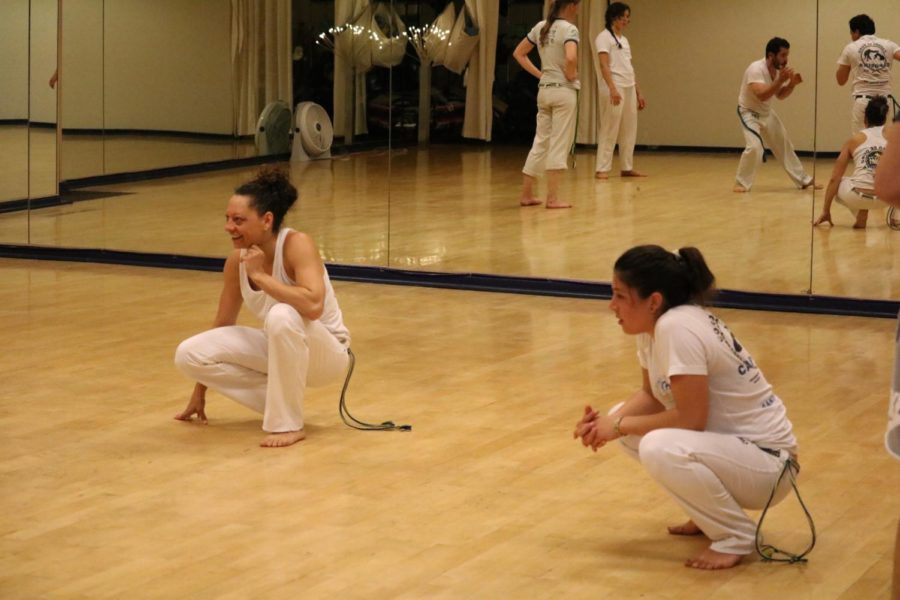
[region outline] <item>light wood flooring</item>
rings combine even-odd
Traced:
[[[585,403],[609,407],[639,385],[633,340],[619,331],[604,302],[336,282],[336,288],[359,360],[348,398],[354,415],[369,420],[393,419],[414,425],[411,433],[363,433],[344,427],[337,414],[338,385],[311,391],[306,404],[308,439],[291,449],[261,449],[259,416],[211,393],[206,428],[171,420],[186,402],[192,385],[171,364],[177,342],[209,325],[220,286],[220,274],[61,263],[0,260],[2,340],[0,411],[0,596],[7,598],[690,598],[888,598],[900,497],[900,467],[882,449],[894,324],[892,320],[718,310],[755,358],[786,403],[801,445],[801,491],[815,518],[819,539],[808,565],[773,565],[751,560],[727,572],[697,572],[680,564],[704,546],[703,540],[668,537],[665,526],[683,519],[681,512],[635,463],[612,447],[593,455],[571,440],[571,428]],[[794,500],[788,499],[766,518],[770,541],[798,549],[807,542],[806,524]],[[523,218],[578,219],[574,213]]]
[[[834,209],[835,228],[810,228],[823,192],[797,191],[774,160],[762,166],[753,193],[742,195],[732,193],[737,154],[639,153],[635,165],[652,176],[645,179],[614,178],[604,183],[593,179],[593,151],[579,150],[575,167],[563,177],[562,195],[577,205],[571,210],[521,209],[517,204],[525,147],[434,146],[419,149],[379,150],[324,161],[290,165],[302,198],[285,223],[312,233],[327,261],[437,271],[472,272],[609,281],[609,265],[627,248],[638,243],[657,243],[672,249],[691,244],[700,248],[719,277],[721,287],[759,292],[806,293],[885,299],[900,299],[900,234],[885,227],[883,209],[872,213],[867,231],[853,231],[851,214],[838,205]],[[28,224],[17,214],[0,215],[0,241],[21,239],[24,232],[33,244],[217,256],[224,256],[230,247],[221,226],[224,207],[233,187],[250,177],[254,169],[237,170],[107,186],[91,190],[118,195],[34,211]],[[819,161],[815,168],[820,181],[830,172],[831,161]]]

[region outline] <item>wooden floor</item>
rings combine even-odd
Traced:
[[[220,598],[281,597],[326,598],[887,598],[900,499],[900,468],[883,450],[893,320],[719,310],[784,398],[800,441],[802,494],[814,516],[819,538],[809,564],[796,567],[749,561],[727,572],[699,572],[681,567],[681,560],[703,548],[702,540],[667,537],[664,528],[684,516],[632,461],[611,447],[593,456],[570,439],[572,425],[585,402],[608,407],[631,392],[640,379],[632,339],[620,333],[604,302],[343,283],[335,283],[359,360],[350,393],[350,409],[362,419],[411,422],[411,433],[363,433],[346,428],[337,417],[338,386],[312,391],[306,409],[309,438],[297,446],[281,450],[259,449],[260,418],[226,399],[211,394],[207,428],[173,421],[172,416],[185,405],[191,386],[171,365],[176,344],[212,321],[220,274],[73,264],[1,260],[0,268],[4,355],[0,401],[0,596],[7,598]],[[767,536],[776,543],[799,549],[806,541],[805,520],[790,498],[767,516]],[[578,218],[542,214],[523,218]]]
[[[738,195],[730,191],[738,158],[736,154],[639,153],[636,165],[653,176],[645,179],[598,182],[593,178],[593,151],[580,149],[575,167],[563,177],[562,195],[576,204],[574,211],[521,210],[517,205],[524,147],[432,146],[420,149],[380,150],[325,161],[290,165],[302,198],[285,222],[313,234],[327,261],[427,270],[487,273],[609,281],[609,266],[622,251],[637,243],[657,243],[673,249],[691,244],[702,248],[724,288],[796,294],[806,293],[887,299],[900,299],[900,234],[886,228],[883,211],[872,212],[868,231],[853,231],[849,212],[835,205],[835,228],[810,228],[822,194],[796,190],[774,160],[763,165],[752,194]],[[224,256],[230,246],[220,224],[227,196],[254,168],[76,190],[74,204],[32,211],[29,223],[21,213],[0,214],[0,241],[30,240],[33,244],[217,256]],[[825,180],[832,161],[806,161],[807,169]],[[144,153],[149,161],[156,154],[148,147]]]

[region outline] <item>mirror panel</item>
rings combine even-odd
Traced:
[[[0,79],[3,83],[3,92],[0,96],[0,243],[27,244],[27,199],[29,194],[28,107],[29,80],[29,0],[8,0],[0,4]]]
[[[57,51],[58,23],[57,0],[31,0],[30,47],[29,142],[29,197],[33,199],[57,196],[57,162],[56,158],[57,136],[57,91],[49,85],[49,81],[57,69]]]
[[[738,11],[734,5],[713,0],[650,0],[634,5],[627,31],[639,85],[649,107],[639,114],[635,169],[650,174],[650,178],[618,178],[618,160],[614,160],[613,175],[607,183],[594,180],[595,148],[580,146],[561,182],[561,197],[576,204],[570,212],[518,207],[522,169],[534,130],[537,82],[507,56],[541,17],[542,2],[518,3],[500,8],[497,78],[494,89],[494,140],[489,144],[419,146],[392,162],[391,253],[393,265],[430,269],[608,281],[612,263],[621,252],[634,244],[654,242],[673,249],[694,244],[703,250],[724,288],[803,294],[809,289],[811,191],[799,191],[772,158],[761,167],[751,195],[731,192],[740,154],[725,150],[743,147],[742,128],[735,111],[742,74],[750,63],[764,56],[765,42],[778,33],[793,44],[789,63],[811,81],[815,74],[816,2],[809,0],[787,3],[771,0]],[[798,152],[811,154],[814,149],[814,84],[806,83],[776,107]],[[604,5],[595,9],[594,22],[580,29],[581,46],[593,48],[593,38],[602,30]],[[597,81],[591,69],[580,69],[581,99],[590,98]],[[579,125],[580,142],[595,143],[596,133]],[[801,158],[808,174],[813,174],[813,160]],[[673,152],[647,151],[640,148],[672,148]],[[581,111],[579,121],[592,119],[589,111]]]
[[[854,229],[855,218],[848,208],[835,201],[830,209],[834,227],[825,226],[814,227],[812,281],[812,289],[816,294],[884,299],[900,299],[900,231],[891,230],[886,223],[886,206],[880,203],[873,203],[875,208],[869,212],[865,229]],[[863,11],[875,21],[876,36],[900,43],[900,11],[895,0],[876,0],[862,4],[843,0],[820,4],[819,33],[818,38],[820,61],[818,80],[816,134],[819,148],[827,154],[817,162],[823,184],[832,174],[837,154],[851,135],[850,112],[852,97],[852,78],[844,87],[836,83],[837,62],[845,45],[850,44],[849,19]],[[895,98],[900,98],[900,79],[897,61],[893,61],[892,91]],[[816,216],[822,211],[824,193],[817,196]],[[843,174],[849,177],[853,172],[853,161]]]

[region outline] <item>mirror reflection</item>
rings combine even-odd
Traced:
[[[900,299],[900,231],[893,229],[887,221],[887,209],[881,202],[869,198],[868,173],[879,157],[877,127],[855,137],[860,113],[873,97],[888,92],[895,98],[900,98],[897,45],[900,41],[900,12],[893,0],[876,0],[865,4],[839,3],[823,3],[820,8],[818,44],[820,59],[817,100],[817,136],[819,147],[827,156],[819,160],[817,167],[824,183],[831,177],[835,189],[845,182],[843,192],[833,189],[834,200],[830,208],[831,223],[822,223],[814,228],[812,287],[815,293],[830,295]],[[834,168],[841,158],[835,158],[845,145],[852,151],[845,155],[846,169]],[[819,194],[815,216],[821,217],[825,207],[826,194]],[[888,96],[888,122],[894,113],[894,101]],[[839,85],[838,74],[846,78],[844,85]],[[851,18],[857,30],[851,30]]]
[[[607,180],[595,177],[602,102],[610,95],[594,41],[604,31],[606,3],[582,0],[575,22],[579,30],[576,146],[560,179],[560,194],[575,206],[561,212],[519,205],[523,166],[535,132],[539,81],[512,59],[513,50],[546,12],[545,2],[453,1],[293,0],[288,18],[275,19],[284,3],[260,3],[257,12],[242,13],[243,2],[166,1],[166,11],[149,11],[147,0],[68,0],[64,8],[63,89],[63,180],[200,162],[260,153],[259,118],[279,99],[285,106],[270,111],[271,124],[287,117],[294,129],[289,152],[312,158],[290,162],[302,195],[293,226],[307,229],[322,242],[325,260],[421,269],[608,281],[605,269],[624,247],[651,241],[670,247],[700,246],[725,287],[751,291],[838,294],[882,298],[897,294],[880,276],[859,281],[863,247],[881,235],[879,272],[896,268],[886,226],[875,218],[864,234],[846,242],[850,227],[811,228],[823,191],[803,190],[771,153],[757,169],[750,193],[733,193],[746,130],[737,110],[742,76],[752,62],[764,59],[766,42],[777,36],[789,41],[788,67],[801,76],[789,93],[771,102],[797,155],[803,179],[826,183],[837,152],[846,138],[848,89],[836,86],[834,63],[848,40],[846,6],[818,7],[814,0],[782,3],[771,0],[743,8],[711,0],[631,2],[627,25],[614,33],[626,40],[645,109],[638,111],[634,168],[648,177],[621,177],[626,167],[617,151]],[[224,196],[253,169],[75,190],[98,198],[75,203],[79,210],[40,210],[51,222],[37,243],[63,244],[77,236],[79,245],[222,256],[227,249],[216,225]],[[254,110],[241,110],[241,56],[233,53],[243,47],[255,49],[243,58],[263,73]],[[118,211],[158,234],[139,240],[112,233],[105,223]],[[162,207],[182,214],[194,234],[177,237],[157,215]],[[888,0],[873,3],[880,32],[899,28]],[[206,219],[210,236],[195,234]],[[822,149],[833,154],[815,161],[812,155]],[[290,24],[286,35],[277,22]]]
[[[593,51],[595,38],[604,30],[605,3],[581,3],[577,21],[580,37],[577,148],[560,183],[560,198],[575,205],[571,211],[549,211],[540,206],[519,208],[523,165],[534,134],[538,80],[509,58],[513,49],[541,18],[543,3],[520,3],[500,8],[496,75],[489,143],[469,146],[436,144],[416,147],[392,162],[391,257],[395,266],[413,266],[422,259],[422,268],[597,280],[610,278],[601,265],[610,264],[625,246],[652,241],[671,247],[699,245],[712,264],[721,264],[722,287],[772,292],[803,293],[809,289],[811,189],[801,190],[771,157],[758,171],[751,194],[734,194],[733,190],[744,135],[736,111],[741,77],[749,64],[765,57],[766,42],[777,34],[791,41],[790,65],[805,78],[776,108],[799,155],[806,183],[813,175],[815,83],[815,2],[768,3],[743,10],[716,1],[672,2],[634,2],[629,22],[620,35],[631,48],[633,69],[647,109],[637,112],[636,154],[633,165],[624,165],[618,153],[613,159],[608,180],[597,179],[596,148],[600,118],[599,102],[609,97],[606,83],[599,78],[599,59]],[[632,168],[648,175],[645,179],[619,176]],[[540,182],[537,195],[542,198],[546,184]],[[770,15],[787,13],[774,24]]]

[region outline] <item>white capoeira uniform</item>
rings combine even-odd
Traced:
[[[699,306],[683,305],[667,310],[657,321],[653,335],[638,335],[638,355],[642,367],[648,371],[654,397],[668,409],[676,407],[671,390],[671,377],[678,375],[703,375],[708,377],[709,405],[707,424],[704,431],[671,428],[654,430],[642,436],[629,435],[619,439],[627,454],[639,460],[649,473],[681,506],[693,521],[712,542],[711,547],[714,551],[744,555],[754,550],[756,525],[742,509],[760,509],[764,507],[789,457],[796,457],[797,445],[784,406],[751,357],[721,320]],[[776,491],[773,503],[779,502],[791,489],[790,479],[785,475]]]
[[[835,200],[848,208],[855,217],[860,210],[871,210],[884,206],[874,195],[871,191],[874,187],[874,173],[881,155],[885,149],[886,141],[883,135],[883,126],[870,128],[861,131],[867,138],[853,151],[854,169],[852,175],[842,178]],[[859,190],[870,190],[865,192]]]
[[[812,183],[813,177],[806,174],[780,119],[771,107],[772,97],[765,101],[760,101],[749,85],[758,82],[769,86],[773,81],[764,58],[750,64],[743,76],[738,101],[738,111],[745,140],[745,149],[740,159],[736,180],[744,189],[751,190],[755,176],[764,156],[764,149],[762,142],[771,149],[775,157],[781,164],[795,185],[802,188]]]
[[[617,105],[613,105],[610,99],[610,89],[602,76],[598,76],[599,128],[598,133],[598,145],[595,172],[608,173],[612,168],[613,151],[617,143],[619,147],[620,171],[629,171],[633,170],[633,159],[637,128],[637,115],[638,109],[636,79],[631,60],[632,56],[629,42],[625,36],[615,37],[607,28],[595,38],[596,53],[607,53],[613,81],[623,100]]]
[[[895,42],[870,35],[864,35],[845,46],[837,62],[838,66],[850,66],[852,81],[851,94],[853,102],[851,110],[851,135],[865,128],[865,109],[871,99],[878,96],[889,98],[889,107],[893,104],[890,99],[892,93],[891,82],[891,68],[894,57],[900,48]]]
[[[536,178],[546,170],[564,170],[568,168],[567,158],[574,142],[577,105],[577,91],[580,87],[579,80],[568,81],[564,75],[566,42],[579,43],[579,32],[575,25],[563,19],[556,19],[550,28],[544,45],[540,45],[540,32],[546,21],[539,22],[525,37],[538,48],[541,64],[541,75],[537,100],[538,110],[535,136],[522,173]]]
[[[324,385],[340,380],[348,368],[350,336],[345,326],[327,271],[324,275],[325,295],[323,315],[317,320],[304,319],[292,306],[279,302],[264,292],[252,288],[243,263],[239,273],[242,297],[249,308],[265,324],[262,329],[234,325],[216,328],[191,337],[180,344],[175,354],[175,365],[187,376],[263,415],[263,429],[268,432],[298,431],[303,428],[303,404],[305,388]],[[272,274],[277,280],[288,285],[296,284],[284,271],[283,250],[285,241],[292,229],[284,227],[278,233]]]

